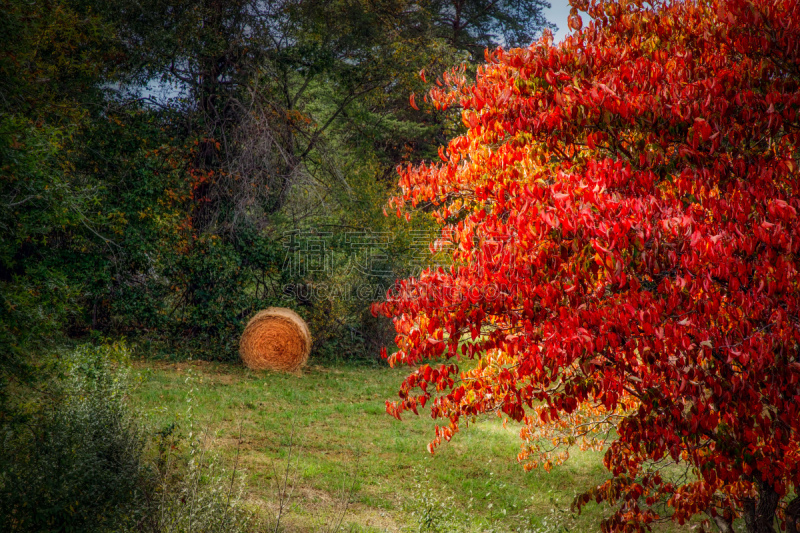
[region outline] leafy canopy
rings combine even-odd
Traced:
[[[574,2],[594,19],[585,29],[575,9],[569,20],[574,33],[556,47],[545,38],[527,48],[491,51],[473,83],[454,70],[429,93],[433,107],[461,106],[466,132],[439,151],[443,162],[400,168],[402,194],[393,200],[397,210],[432,206],[443,233],[434,246],[453,244],[452,266],[401,281],[376,310],[394,318],[398,348],[389,362],[419,365],[401,385],[399,402],[387,402],[387,411],[396,416],[430,403],[431,415],[447,422],[436,429],[431,451],[477,414],[498,411],[523,424],[521,462],[548,467],[559,458],[541,443],[599,445],[613,439],[603,459],[610,479],[575,499],[579,508],[592,499],[616,504],[616,512],[602,523],[604,531],[642,530],[666,518],[682,523],[704,511],[724,531],[731,531],[734,518],[743,517],[749,531],[773,531],[775,520],[796,532],[800,499],[788,500],[800,484],[800,278],[798,274],[800,187],[800,47],[800,7],[796,0],[647,2],[643,1]]]

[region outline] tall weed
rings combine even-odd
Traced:
[[[188,378],[187,408],[181,423],[187,431],[185,436],[180,435],[176,422],[154,434],[154,447],[151,451],[150,476],[142,491],[137,511],[137,518],[133,531],[151,533],[244,533],[253,529],[256,525],[253,514],[244,507],[244,484],[238,471],[238,451],[232,470],[228,470],[209,449],[213,438],[206,429],[198,433],[194,413],[194,377],[190,374]]]

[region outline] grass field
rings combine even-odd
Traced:
[[[601,463],[601,453],[575,451],[568,463],[548,473],[538,469],[526,474],[516,461],[519,445],[518,428],[509,423],[507,430],[499,419],[491,416],[465,429],[431,456],[425,449],[436,423],[427,414],[398,421],[384,413],[384,400],[395,398],[398,386],[408,369],[312,366],[300,375],[254,373],[235,365],[193,362],[171,364],[148,361],[135,364],[143,379],[135,400],[159,428],[177,420],[185,432],[186,407],[192,405],[195,426],[209,431],[208,445],[230,464],[236,456],[245,473],[249,504],[265,515],[276,511],[279,491],[289,465],[287,488],[294,490],[283,521],[289,531],[316,531],[329,529],[341,519],[344,531],[599,531],[598,521],[609,509],[591,503],[579,517],[567,512],[573,497],[581,489],[601,482],[606,474]]]

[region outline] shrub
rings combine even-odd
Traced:
[[[236,472],[228,473],[195,434],[190,410],[184,421],[189,438],[180,436],[175,423],[160,432],[150,432],[126,398],[132,386],[127,348],[121,344],[97,346],[82,346],[56,359],[46,374],[42,369],[38,387],[15,391],[15,416],[4,418],[0,427],[0,531],[19,532],[82,532],[121,531],[157,533],[190,531],[228,533],[247,531],[251,517],[242,507],[242,483],[237,483]]]
[[[143,434],[124,397],[128,388],[128,372],[123,364],[127,358],[127,351],[122,344],[97,347],[84,346],[74,351],[60,361],[61,376],[33,396],[28,398],[21,421],[4,423],[0,435],[0,531],[101,531],[115,528],[123,522],[133,500],[142,468]]]

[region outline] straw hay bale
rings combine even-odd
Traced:
[[[310,354],[312,341],[309,329],[305,321],[291,309],[271,307],[259,312],[250,319],[240,339],[239,349],[242,360],[247,367],[256,370],[272,370],[288,372],[294,372],[306,363]]]

